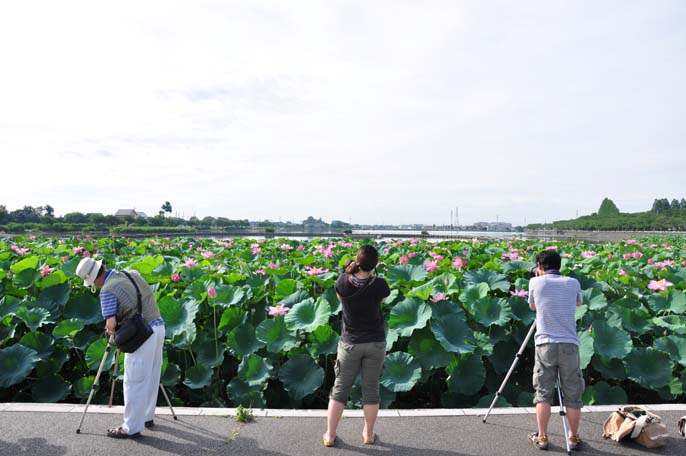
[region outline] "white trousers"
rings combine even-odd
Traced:
[[[134,434],[143,431],[145,422],[153,419],[159,390],[165,333],[165,326],[152,326],[153,333],[140,348],[133,353],[126,353],[124,361],[124,405],[125,405],[122,429],[129,434]]]

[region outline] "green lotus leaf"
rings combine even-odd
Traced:
[[[686,338],[681,336],[671,335],[656,339],[654,342],[654,348],[669,354],[671,360],[677,362],[682,366],[686,367]]]
[[[269,379],[271,371],[273,367],[272,363],[268,360],[254,354],[249,355],[244,357],[238,367],[237,376],[250,386],[255,386],[263,384]]]
[[[491,290],[500,290],[506,293],[510,288],[511,284],[505,275],[497,273],[493,271],[485,269],[478,269],[466,272],[463,276],[464,281],[467,283],[476,285],[480,283],[486,283]]]
[[[337,352],[337,347],[340,337],[330,326],[321,326],[309,334],[310,346],[310,351],[313,357],[317,357],[321,355],[333,354]]]
[[[198,301],[190,300],[183,302],[174,298],[170,294],[158,300],[158,304],[161,315],[165,322],[166,334],[166,338],[173,339],[189,329],[189,327],[195,327],[194,321],[199,309]]]
[[[511,340],[504,340],[496,343],[494,347],[493,353],[488,359],[496,373],[500,375],[505,374],[510,368],[520,346],[515,341]]]
[[[438,292],[434,278],[428,282],[418,286],[408,291],[405,295],[407,297],[414,297],[420,300],[424,301],[429,300],[430,297]]]
[[[33,269],[25,269],[20,272],[14,275],[13,278],[14,285],[18,288],[26,289],[31,287],[34,283],[34,282],[40,278],[40,274],[37,270]]]
[[[340,313],[342,309],[342,306],[336,294],[335,287],[330,287],[320,296],[328,302],[331,309],[331,314],[336,315]],[[385,301],[387,304],[389,301],[390,295]]]
[[[4,318],[9,315],[14,316],[17,310],[22,307],[22,303],[17,298],[7,295],[0,298],[0,320]]]
[[[489,357],[494,354],[494,344],[491,339],[487,334],[476,331],[473,335],[476,348],[473,352],[476,354]]]
[[[386,343],[387,351],[391,350],[394,344],[398,339],[399,335],[398,331],[392,330],[388,330],[386,333]]]
[[[671,289],[669,293],[668,298],[668,302],[669,306],[668,310],[674,313],[681,314],[686,313],[686,296],[683,291]]]
[[[200,302],[204,299],[207,293],[207,285],[202,282],[198,280],[196,281],[190,282],[188,286],[184,289],[182,295],[184,299],[191,299]]]
[[[327,301],[321,298],[316,301],[312,298],[308,298],[294,305],[286,315],[284,319],[287,327],[290,331],[301,330],[310,332],[327,323],[331,315],[331,310]]]
[[[230,352],[235,356],[239,358],[253,353],[265,345],[265,343],[258,340],[255,334],[255,328],[249,324],[245,324],[235,328],[227,334],[227,345]]]
[[[425,327],[432,314],[431,307],[425,303],[415,298],[408,298],[394,306],[391,311],[388,323],[389,329],[398,331],[399,335],[405,337],[410,336],[415,329],[420,329]]]
[[[101,309],[97,299],[91,293],[86,295],[72,296],[70,300],[66,303],[64,310],[64,317],[68,319],[77,319],[82,321],[86,325],[101,322],[102,318]]]
[[[195,283],[193,282],[201,283],[207,275],[206,271],[202,268],[198,266],[187,268],[189,267],[183,267],[180,274],[182,279],[184,283]]]
[[[582,320],[584,316],[585,316],[589,309],[587,305],[583,304],[585,305],[577,306],[575,309],[575,321],[577,321]]]
[[[426,327],[416,331],[412,334],[408,348],[409,353],[420,362],[423,369],[428,371],[435,368],[447,366],[452,360],[453,356],[445,350],[437,340],[429,328]]]
[[[307,355],[297,355],[289,360],[281,366],[278,376],[285,389],[289,394],[292,399],[299,400],[312,393],[321,386],[324,379],[324,372],[322,368],[317,366],[311,357]]]
[[[57,270],[50,274],[45,277],[41,279],[37,282],[37,286],[41,288],[45,288],[54,286],[65,283],[67,280],[67,278],[63,271]]]
[[[16,275],[26,270],[37,270],[40,262],[39,257],[34,255],[29,255],[31,256],[26,256],[22,259],[15,263],[10,266],[12,273]]]
[[[70,286],[65,283],[45,288],[39,293],[39,300],[45,308],[50,309],[54,307],[63,307],[68,301],[70,296],[71,290]],[[46,304],[50,303],[50,305]]]
[[[224,285],[216,287],[217,297],[213,300],[220,305],[225,308],[233,306],[237,306],[241,304],[246,298],[246,294],[244,289],[238,286],[230,285]]]
[[[201,365],[196,365],[185,370],[185,378],[183,382],[184,385],[191,389],[199,389],[208,386],[211,382],[213,371],[209,366]]]
[[[393,392],[399,392],[410,391],[421,377],[421,364],[412,355],[402,352],[394,352],[387,355],[384,370],[381,379],[381,384],[389,390]]]
[[[466,286],[462,292],[459,297],[460,301],[467,306],[472,305],[480,299],[485,298],[490,290],[488,283],[479,283],[477,284],[470,284]]]
[[[502,263],[502,266],[501,266],[503,273],[508,274],[515,272],[529,272],[532,268],[536,266],[536,264],[532,262],[520,261],[507,261]]]
[[[38,378],[51,375],[56,374],[61,370],[63,366],[69,359],[69,349],[61,345],[55,345],[51,356],[47,359],[39,362],[36,366],[36,373]]]
[[[651,331],[654,327],[651,322],[650,313],[642,306],[635,308],[624,307],[615,303],[611,306],[610,311],[621,319],[621,326],[631,333],[635,333],[639,335],[645,334]]]
[[[215,367],[221,365],[224,360],[224,358],[226,347],[224,342],[219,340],[215,340],[213,329],[209,333],[201,331],[191,345],[191,350],[196,354],[195,359],[196,363],[211,367]]]
[[[86,362],[89,369],[93,371],[97,371],[102,360],[105,355],[106,348],[108,344],[106,339],[100,338],[89,345],[86,351]],[[110,348],[104,365],[103,370],[107,371],[112,367],[114,360],[114,349]]]
[[[485,326],[489,326],[493,325],[502,326],[511,320],[512,314],[508,301],[502,298],[494,298],[486,297],[478,300],[471,306],[467,307],[467,309],[472,315],[476,321]]]
[[[298,290],[287,297],[281,301],[278,302],[279,305],[286,306],[291,309],[297,304],[308,299],[309,297],[308,293],[303,290]]]
[[[587,386],[584,395],[584,402],[590,405],[602,405],[625,404],[628,402],[628,397],[624,389],[618,386],[610,386],[607,382],[601,381],[591,386]]]
[[[292,294],[296,291],[297,281],[293,279],[282,279],[276,284],[275,290],[274,299],[278,301],[280,299],[288,296]]]
[[[430,303],[432,314],[432,319],[439,319],[445,316],[450,315],[454,315],[462,319],[466,319],[466,315],[463,308],[458,304],[447,300],[443,300],[436,303]]]
[[[40,359],[37,354],[36,351],[21,344],[16,344],[0,350],[0,388],[6,388],[21,382],[30,374],[36,364]]]
[[[593,327],[594,351],[600,355],[608,359],[617,358],[622,359],[631,352],[633,345],[630,335],[622,329],[610,325],[604,320],[598,320],[593,321]]]
[[[154,282],[154,276],[153,271],[160,266],[164,264],[165,261],[163,256],[159,255],[154,256],[143,256],[139,261],[135,263],[130,265],[130,268],[138,271],[143,278],[149,283]]]
[[[492,393],[481,397],[475,406],[477,408],[489,408],[494,399],[496,394]],[[494,405],[495,408],[508,407],[512,407],[512,405],[503,395],[499,396]]]
[[[677,334],[682,335],[686,335],[686,317],[682,316],[672,315],[668,315],[670,316],[656,317],[651,320],[657,326],[669,329]]]
[[[72,390],[74,395],[80,399],[84,399],[88,397],[91,388],[93,384],[95,379],[94,374],[89,376],[81,377],[74,381],[72,385]]]
[[[474,349],[474,339],[472,331],[464,320],[454,315],[450,315],[439,319],[433,319],[431,323],[431,329],[436,338],[446,351],[457,353],[471,353]]]
[[[522,297],[514,296],[509,299],[509,303],[511,308],[512,314],[512,318],[516,320],[521,321],[524,325],[529,326],[532,324],[536,317],[536,314],[529,307],[528,301]]]
[[[588,305],[590,310],[599,310],[607,307],[608,303],[606,298],[602,291],[596,288],[588,289],[582,291],[584,299],[584,304]]]
[[[178,365],[172,363],[168,363],[166,368],[163,373],[161,377],[161,383],[165,386],[173,386],[177,385],[180,379],[181,375],[181,370]]]
[[[82,258],[77,256],[75,256],[66,262],[62,264],[61,269],[68,277],[74,277],[76,269]],[[84,283],[81,280],[80,284]]]
[[[667,385],[672,378],[672,368],[673,364],[668,354],[654,349],[651,346],[646,348],[635,348],[623,361],[628,373],[628,377],[645,388],[652,389],[658,388]]]
[[[592,367],[601,374],[603,378],[610,379],[624,379],[626,376],[626,370],[622,360],[616,359],[607,359],[597,355],[593,355],[591,363]]]
[[[57,375],[41,377],[32,387],[32,397],[35,402],[46,403],[54,403],[66,398],[70,391],[70,385]]]
[[[578,332],[579,343],[580,368],[584,369],[587,367],[591,360],[595,351],[594,350],[594,339],[589,330]]]
[[[486,371],[480,356],[472,354],[456,355],[447,369],[449,376],[447,380],[448,389],[449,391],[465,395],[472,395],[478,393],[483,386],[486,376]]]
[[[231,307],[224,310],[222,314],[220,322],[218,325],[218,329],[222,331],[222,334],[227,331],[229,331],[242,324],[246,322],[247,313],[239,307]]]
[[[241,405],[245,407],[256,408],[264,408],[266,404],[262,393],[263,385],[251,387],[246,383],[237,377],[234,377],[227,386],[226,390],[228,395],[235,406]]]
[[[43,325],[51,322],[50,312],[44,308],[38,307],[31,308],[23,307],[16,311],[16,317],[23,321],[30,330],[34,331]]]
[[[47,360],[51,355],[54,349],[54,339],[49,335],[38,332],[33,332],[27,333],[19,340],[21,344],[34,350],[37,352],[37,356],[42,360]]]
[[[421,282],[425,280],[428,274],[425,268],[417,265],[406,265],[394,266],[389,269],[387,276],[388,280],[394,285],[403,282]]]
[[[75,318],[71,318],[64,320],[60,321],[54,328],[52,333],[55,338],[72,338],[80,331],[85,327],[83,321]]]
[[[272,319],[266,319],[260,322],[255,332],[257,339],[265,344],[268,351],[275,353],[279,353],[283,351],[288,351],[297,345],[296,339],[294,333],[287,328],[283,316],[279,316]],[[316,333],[319,329],[328,328],[327,326],[321,326],[311,334]]]

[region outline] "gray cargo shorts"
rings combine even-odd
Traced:
[[[349,398],[350,392],[357,375],[361,373],[362,399],[363,404],[380,404],[379,383],[385,360],[386,348],[386,342],[374,342],[355,344],[348,344],[341,341],[338,345],[337,354],[334,370],[336,376],[334,385],[330,393],[330,398],[342,403],[346,404]]]
[[[579,350],[577,345],[568,343],[551,343],[535,346],[535,363],[533,375],[533,384],[536,391],[533,403],[543,402],[553,404],[556,395],[555,391],[558,369],[559,369],[563,399],[565,407],[578,408],[583,407],[582,396],[585,388],[585,384],[580,366]]]

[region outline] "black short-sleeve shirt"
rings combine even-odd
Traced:
[[[384,322],[380,307],[381,300],[390,295],[390,288],[384,279],[378,277],[362,291],[358,293],[362,286],[352,280],[349,274],[343,273],[336,282],[336,291],[341,298],[343,317],[341,340],[346,343],[352,344],[385,341]]]

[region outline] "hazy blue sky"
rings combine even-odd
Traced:
[[[297,221],[312,216],[363,223],[449,223],[451,209],[459,205],[460,223],[499,220],[517,224],[555,220],[593,212],[607,195],[626,213],[649,209],[655,197],[686,197],[686,2],[681,0],[621,1],[243,1],[3,2],[0,8],[0,149],[1,157],[0,202],[10,209],[51,204],[59,215],[73,211],[110,213],[130,206],[152,214],[168,199],[178,214]]]

